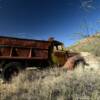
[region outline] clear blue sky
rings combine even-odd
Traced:
[[[100,30],[100,0],[0,0],[0,35],[4,36],[8,36],[24,38],[39,39],[48,39],[48,37],[55,37],[55,39],[59,40],[63,42],[64,42],[65,46],[67,46],[74,43],[77,39],[80,39],[75,34],[79,32],[83,32],[85,34],[90,34]]]

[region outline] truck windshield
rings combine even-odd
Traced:
[[[61,45],[57,45],[59,46],[54,46],[54,51],[60,50],[61,52],[63,50],[63,46]]]

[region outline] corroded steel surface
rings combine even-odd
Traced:
[[[0,45],[4,45],[17,46],[31,47],[33,47],[41,49],[48,49],[48,45],[50,45],[50,42],[48,41],[44,41],[40,40],[42,41],[38,40],[28,40],[24,39],[10,38],[0,37]]]
[[[62,68],[69,70],[73,70],[78,63],[81,62],[85,65],[86,65],[85,59],[79,55],[74,55],[74,56],[69,58],[64,65],[64,67]]]
[[[19,58],[35,59],[48,59],[48,57],[49,47],[51,46],[51,42],[47,41],[37,40],[32,40],[20,39],[14,38],[0,37],[0,55],[1,59],[4,58],[17,58],[21,59]]]

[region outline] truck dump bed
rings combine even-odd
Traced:
[[[49,56],[48,51],[49,53],[49,47],[51,46],[51,42],[50,41],[38,40],[36,40],[22,39],[16,38],[6,37],[0,36],[0,59],[48,59],[48,54]]]

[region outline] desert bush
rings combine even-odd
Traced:
[[[12,83],[8,84],[0,84],[0,90],[1,100],[100,100],[100,71],[94,71],[79,69],[78,68],[73,71],[70,71],[64,70],[60,68],[51,68],[53,69],[48,69],[40,71],[39,70],[31,71],[26,71],[22,73],[17,77],[12,80]]]

